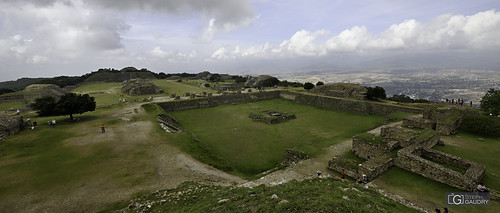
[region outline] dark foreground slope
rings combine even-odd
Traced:
[[[318,178],[268,187],[262,185],[254,188],[238,187],[224,187],[198,184],[193,182],[186,182],[174,189],[160,191],[132,200],[129,205],[117,212],[417,212],[417,210],[406,207],[391,200],[372,190],[363,188],[359,185],[354,185],[331,178]]]

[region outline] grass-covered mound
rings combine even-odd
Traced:
[[[204,162],[229,172],[246,177],[251,177],[276,166],[284,160],[285,149],[293,149],[302,151],[313,157],[319,153],[323,148],[348,140],[355,135],[368,130],[382,123],[384,116],[373,115],[369,116],[336,111],[327,110],[312,106],[299,104],[283,99],[275,99],[264,101],[211,108],[180,111],[169,113],[178,120],[187,132],[170,136],[172,142],[196,158]],[[290,114],[295,114],[297,118],[289,121],[273,125],[269,125],[252,119],[247,116],[256,110],[261,111],[267,110],[283,112]],[[190,134],[191,140],[185,139]]]
[[[419,212],[397,203],[372,190],[364,189],[359,185],[355,185],[331,179],[312,179],[299,182],[294,182],[268,187],[262,185],[254,188],[236,187],[225,187],[205,185],[191,182],[186,182],[174,189],[158,191],[141,197],[135,200],[122,210],[127,212]]]

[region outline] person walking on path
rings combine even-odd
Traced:
[[[101,129],[102,133],[105,133],[105,128],[104,124],[102,124]]]

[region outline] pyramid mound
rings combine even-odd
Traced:
[[[159,87],[153,84],[150,80],[144,79],[129,79],[131,80],[127,80],[123,81],[122,92],[127,93],[131,95],[139,95],[154,94],[158,94],[164,92]]]
[[[356,84],[344,83],[337,83],[333,84],[329,84],[316,87],[310,90],[309,92],[323,95],[328,96],[346,98],[350,98],[359,100],[363,100],[367,90],[366,89],[365,87]]]

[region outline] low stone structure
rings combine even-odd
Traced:
[[[403,106],[393,105],[376,102],[354,100],[352,99],[329,97],[286,91],[273,91],[254,93],[243,93],[229,94],[222,96],[212,96],[208,95],[208,97],[179,101],[158,103],[166,112],[219,106],[224,105],[234,104],[281,98],[290,100],[296,103],[317,106],[325,109],[336,110],[366,115],[372,114],[387,115],[395,112],[422,113],[422,109]]]
[[[309,159],[309,156],[303,152],[294,150],[286,149],[288,150],[285,150],[284,160],[282,164],[285,165],[291,165],[299,163],[301,161]]]
[[[161,127],[167,132],[173,133],[182,132],[183,130],[183,129],[178,121],[169,115],[163,114],[164,115],[159,115],[158,114],[157,119]]]
[[[23,121],[22,117],[17,118],[13,118],[8,116],[4,114],[0,114],[0,140],[4,140],[7,136],[15,134],[26,128],[28,124],[28,123]]]
[[[273,111],[263,111],[260,113],[250,113],[249,117],[252,119],[260,120],[261,121],[268,124],[275,124],[283,122],[289,120],[296,119],[296,116],[294,115],[289,115],[286,113],[279,112]]]
[[[399,150],[395,163],[396,166],[421,175],[428,178],[463,190],[472,191],[475,189],[478,183],[485,174],[485,167],[480,164],[464,159],[431,149],[418,146],[409,146],[409,147]],[[462,169],[467,170],[464,174],[451,169],[442,166],[436,162],[442,163]],[[433,161],[425,159],[424,157],[434,160]]]
[[[129,79],[131,80],[127,80],[123,81],[122,92],[127,93],[130,95],[135,95],[158,94],[164,92],[160,88],[153,84],[151,80],[145,79]]]
[[[333,84],[329,84],[316,87],[310,90],[309,92],[328,96],[344,98],[350,98],[358,100],[364,100],[367,89],[364,87],[359,85],[347,83],[337,83]]]
[[[467,114],[467,111],[455,108],[453,109],[430,109],[424,111],[422,117],[408,117],[403,120],[403,126],[411,128],[426,128],[435,130],[441,134],[446,135],[451,135],[456,133],[456,129],[460,128],[461,121],[464,115]]]
[[[440,143],[439,133],[431,129],[418,130],[391,127],[387,128],[382,128],[380,136],[373,135],[368,133],[360,134],[353,137],[352,150],[358,156],[366,160],[355,169],[351,166],[346,166],[345,160],[340,159],[336,157],[329,162],[329,168],[334,170],[339,171],[348,167],[350,172],[346,174],[354,178],[358,178],[365,174],[369,181],[373,180],[392,166],[396,166],[442,183],[464,190],[473,191],[485,173],[485,167],[480,164],[432,149],[435,145]],[[466,172],[461,173],[456,170],[464,170]],[[448,167],[458,168],[454,170]]]

